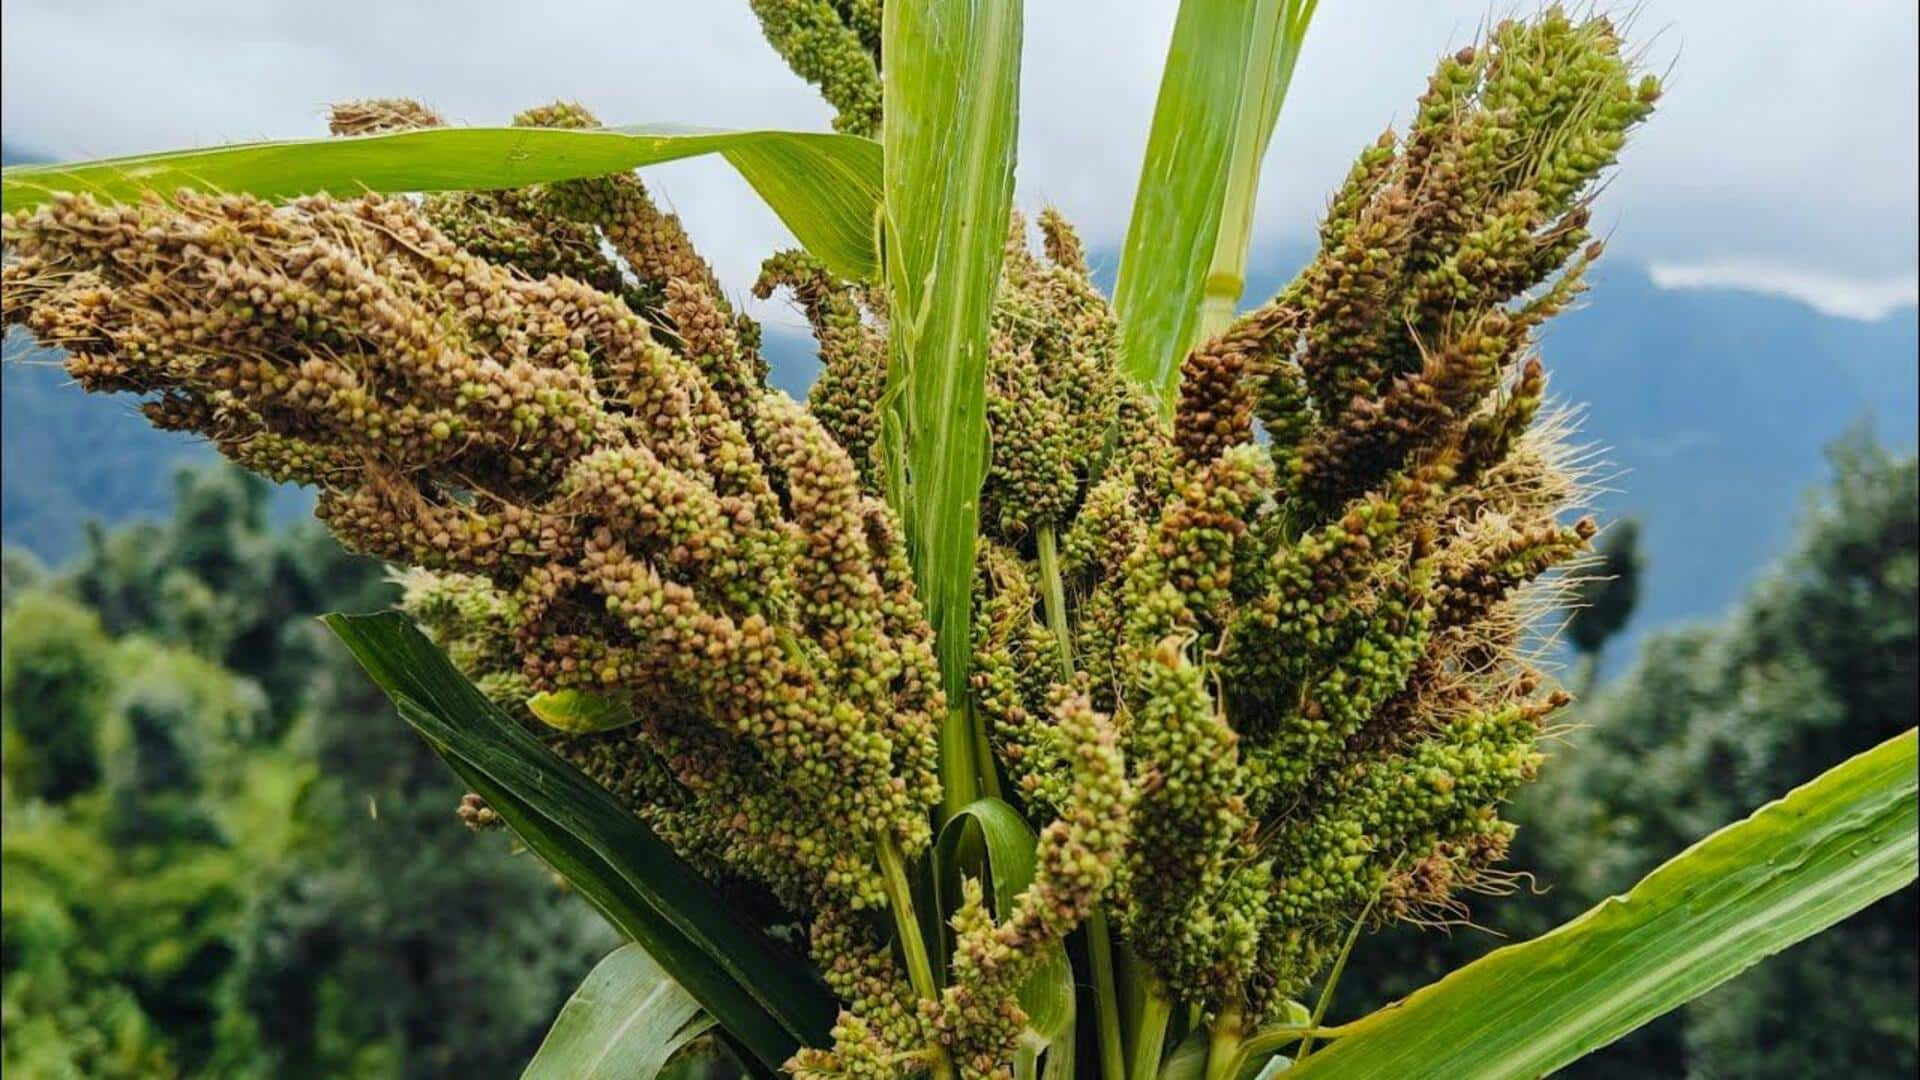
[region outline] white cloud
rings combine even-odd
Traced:
[[[363,0],[199,0],[166,4],[129,0],[7,0],[0,15],[0,118],[8,144],[69,159],[234,140],[319,134],[326,102],[354,96],[417,95],[462,122],[498,122],[527,105],[563,96],[584,101],[612,123],[669,120],[706,124],[825,128],[830,112],[762,42],[745,0],[563,0],[537,5],[509,0],[474,0],[455,6]],[[1636,0],[1635,30],[1656,70],[1672,67],[1671,91],[1599,205],[1616,256],[1672,263],[1707,257],[1815,267],[1842,277],[1911,274],[1916,233],[1916,12],[1909,0],[1851,0],[1795,9],[1734,0]],[[1079,223],[1095,250],[1116,248],[1125,226],[1177,0],[1029,0],[1019,181],[1023,205],[1054,201]],[[1322,4],[1267,164],[1255,230],[1259,246],[1302,245],[1353,154],[1390,122],[1404,122],[1436,56],[1472,38],[1489,11],[1529,10],[1536,0],[1345,0]],[[760,258],[790,238],[724,164],[698,160],[656,169],[649,181],[676,205],[731,289],[743,289]]]
[[[1920,305],[1920,277],[1912,273],[1879,277],[1849,276],[1751,260],[1725,260],[1699,263],[1654,263],[1648,268],[1654,285],[1668,289],[1724,288],[1791,298],[1830,316],[1876,322],[1898,310]]]

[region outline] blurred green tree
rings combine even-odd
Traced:
[[[41,591],[24,594],[0,616],[10,674],[1,702],[8,743],[43,776],[46,689],[77,669],[87,672],[87,693],[60,695],[64,721],[58,744],[69,758],[93,763],[60,785],[9,783],[0,846],[0,933],[5,943],[0,971],[6,1069],[9,1076],[266,1075],[267,1060],[240,1000],[253,900],[283,873],[304,829],[298,807],[315,769],[275,751],[223,752],[221,739],[250,724],[262,706],[257,688],[191,653],[137,637],[114,639],[103,633],[93,613],[62,595]]]
[[[0,549],[0,606],[9,606],[13,597],[39,584],[46,577],[46,569],[38,557],[26,549],[7,546]]]
[[[1597,542],[1592,566],[1582,574],[1576,585],[1563,637],[1577,659],[1571,688],[1579,698],[1588,697],[1597,679],[1605,646],[1624,629],[1638,603],[1639,584],[1644,563],[1640,542],[1640,528],[1637,519],[1627,518],[1609,525]]]
[[[87,549],[61,574],[9,552],[6,567],[5,699],[7,864],[4,968],[8,1075],[434,1076],[511,1074],[525,1062],[568,992],[614,938],[530,856],[510,854],[504,835],[475,836],[455,824],[460,790],[313,615],[388,606],[397,594],[378,563],[349,555],[312,522],[275,531],[266,513],[270,489],[253,476],[225,466],[182,471],[172,520],[89,531]]]
[[[10,607],[7,622],[10,631],[0,638],[0,723],[5,729],[4,773],[9,794],[59,803],[96,785],[100,777],[99,728],[111,682],[102,660],[110,646],[97,618],[90,612],[49,596],[28,595]]]

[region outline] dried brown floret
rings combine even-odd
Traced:
[[[445,121],[437,112],[414,100],[397,98],[355,100],[336,104],[329,109],[329,128],[332,134],[339,136],[367,135],[386,132],[445,126]]]

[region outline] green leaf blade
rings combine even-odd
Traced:
[[[609,731],[630,725],[638,720],[626,702],[609,696],[574,690],[538,693],[526,701],[527,708],[537,719],[558,731],[576,735]]]
[[[1316,0],[1184,0],[1179,10],[1165,66],[1115,286],[1114,309],[1120,321],[1123,368],[1165,406],[1170,407],[1182,358],[1203,335],[1202,301],[1216,291],[1224,296],[1228,314],[1241,289],[1261,163],[1278,118]]]
[[[712,1019],[702,1014],[697,1000],[666,973],[639,944],[629,943],[609,954],[591,972],[565,1004],[523,1075],[521,1080],[654,1080],[675,1052],[714,1025]]]
[[[881,150],[873,141],[847,135],[782,131],[718,131],[658,125],[602,129],[448,127],[339,138],[266,142],[123,157],[83,163],[21,166],[4,170],[0,201],[7,213],[43,204],[61,192],[86,192],[111,201],[128,202],[148,193],[170,194],[180,189],[237,192],[276,199],[323,192],[350,197],[366,191],[393,193],[499,189],[606,174],[712,153],[723,154],[808,249],[844,278],[875,279],[879,270],[872,225],[881,194]]]
[[[919,591],[932,626],[950,712],[942,737],[942,776],[949,813],[982,794],[979,740],[966,705],[972,572],[986,454],[985,392],[989,326],[1012,206],[1022,15],[1020,0],[940,0],[885,6],[884,189],[885,274],[891,308],[887,455],[894,502],[904,518]],[[911,491],[900,490],[902,473],[911,477]]]
[[[724,897],[637,818],[484,697],[404,615],[390,612],[363,616],[329,615],[324,619],[392,700],[401,716],[517,834],[629,938],[641,945],[736,1041],[769,1069],[777,1069],[801,1045],[826,1045],[838,1005],[800,958],[785,952],[734,916]]]
[[[1021,894],[1030,886],[1035,872],[1037,837],[1032,827],[1013,807],[999,799],[983,798],[968,805],[946,822],[937,841],[936,862],[940,869],[940,909],[948,918],[958,909],[967,836],[971,832],[982,841],[982,868],[990,879],[993,908],[996,918],[1005,919]],[[1019,992],[1020,1005],[1027,1015],[1030,1034],[1042,1043],[1050,1043],[1071,1031],[1075,1008],[1072,971],[1063,942],[1055,942]]]
[[[1624,897],[1614,897],[1538,939],[1503,948],[1342,1029],[1340,1038],[1287,1073],[1307,1077],[1428,1075],[1515,1078],[1540,1076],[1602,1046],[1915,880],[1920,816],[1915,731],[1911,730],[1847,761],[1691,847],[1649,874]]]

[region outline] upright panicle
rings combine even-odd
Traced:
[[[1186,640],[1214,723],[1234,737],[1212,753],[1233,763],[1234,811],[1254,822],[1223,862],[1262,873],[1212,885],[1212,921],[1181,910],[1187,891],[1163,898],[1133,890],[1131,921],[1183,930],[1142,936],[1135,946],[1190,998],[1259,1010],[1307,985],[1363,909],[1376,919],[1452,917],[1452,893],[1488,880],[1510,833],[1496,807],[1539,766],[1535,744],[1545,717],[1565,702],[1527,667],[1526,628],[1542,574],[1579,558],[1595,527],[1565,517],[1581,496],[1558,418],[1542,415],[1546,373],[1531,351],[1532,331],[1576,297],[1599,247],[1589,235],[1592,186],[1659,95],[1653,79],[1636,79],[1610,23],[1550,9],[1532,21],[1500,23],[1485,42],[1441,62],[1404,140],[1387,134],[1365,150],[1329,206],[1319,255],[1287,289],[1187,357],[1174,425],[1177,471],[1161,521],[1129,560],[1119,614],[1089,603],[1090,629],[1122,634],[1116,656],[1144,657]],[[1159,683],[1127,659],[1114,663],[1133,730],[1158,713]],[[1235,490],[1244,465],[1220,471],[1252,451],[1272,461],[1272,471],[1211,515],[1197,510]],[[1212,814],[1187,839],[1204,852],[1242,830]],[[1150,779],[1154,752],[1144,751],[1130,767]],[[1128,697],[1128,674],[1152,691]]]

